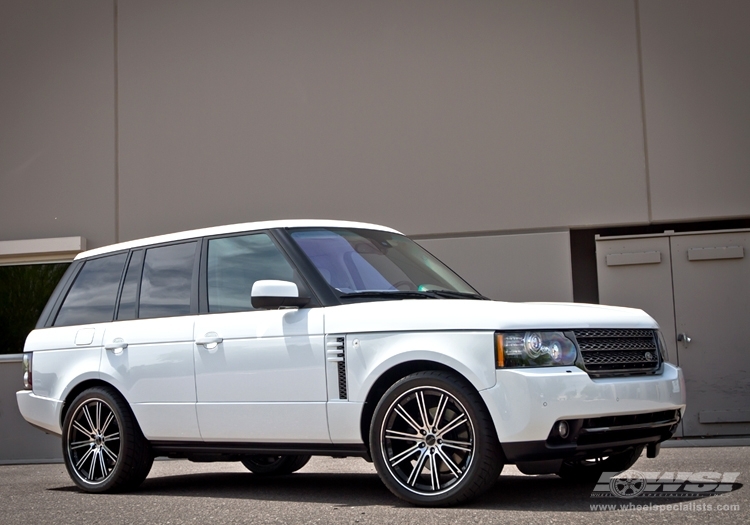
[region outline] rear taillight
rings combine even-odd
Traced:
[[[23,354],[23,375],[24,389],[31,390],[33,385],[32,380],[32,361],[33,355],[30,351]]]

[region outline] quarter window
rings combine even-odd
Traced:
[[[196,243],[192,242],[153,248],[146,250],[140,293],[139,318],[170,317],[190,314],[191,308],[191,292]]]
[[[266,233],[254,234],[209,240],[207,271],[209,313],[253,310],[251,303],[251,292],[253,284],[259,280],[281,280],[294,282],[302,289],[300,280],[296,278],[294,269]]]
[[[69,326],[74,325],[107,322],[112,320],[117,292],[125,263],[127,252],[119,254],[88,260],[78,274],[61,307],[53,326]]]

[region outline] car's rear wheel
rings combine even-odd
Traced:
[[[571,481],[578,482],[594,482],[598,481],[604,472],[615,472],[620,473],[630,468],[639,458],[644,448],[644,445],[639,445],[610,455],[583,459],[566,460],[562,463],[561,468],[558,474],[561,478]]]
[[[249,470],[255,474],[265,476],[285,475],[290,474],[299,470],[307,464],[311,457],[310,455],[253,455],[245,457],[241,460],[242,464]]]
[[[467,383],[451,373],[440,371],[426,371],[410,375],[400,380],[389,389],[380,401],[373,416],[370,433],[370,451],[376,468],[385,485],[397,496],[413,504],[425,506],[438,506],[462,503],[481,494],[494,484],[502,468],[502,455],[492,421],[480,397]]]
[[[96,387],[84,391],[73,400],[64,420],[62,442],[65,465],[72,480],[83,491],[96,493],[129,490],[141,484],[148,474],[153,462],[153,455],[149,444],[143,435],[126,401],[113,389],[105,387]]]

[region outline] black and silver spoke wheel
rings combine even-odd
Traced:
[[[72,420],[67,433],[67,455],[74,472],[77,477],[89,484],[100,484],[105,482],[111,475],[117,465],[120,451],[120,423],[112,408],[102,399],[94,397],[80,404],[72,415]]]
[[[103,386],[88,389],[75,398],[66,414],[63,426],[63,456],[69,475],[78,487],[87,492],[110,492],[135,488],[146,478],[154,460],[150,445],[143,435],[127,403],[114,389]]]
[[[293,473],[305,466],[312,456],[308,455],[252,455],[246,457],[241,460],[242,464],[249,470],[255,474],[265,476],[284,475]]]
[[[431,495],[446,491],[461,480],[470,466],[474,456],[474,426],[465,409],[456,398],[444,390],[433,387],[418,387],[401,394],[388,409],[388,415],[381,428],[381,446],[383,455],[387,458],[387,467],[394,477],[406,490],[423,495]]]
[[[370,442],[376,468],[386,484],[396,495],[415,504],[426,505],[445,505],[465,501],[487,489],[496,480],[502,465],[500,461],[499,446],[489,417],[480,399],[470,387],[450,374],[430,371],[418,373],[401,380],[386,393],[375,412]]]

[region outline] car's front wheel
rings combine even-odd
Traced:
[[[407,376],[393,385],[380,400],[373,416],[370,433],[370,449],[374,464],[385,485],[397,496],[413,504],[425,506],[441,506],[462,503],[481,494],[494,484],[502,468],[502,455],[492,421],[480,397],[466,382],[453,374],[441,371],[424,371]]]
[[[147,476],[154,461],[149,443],[143,435],[126,401],[113,389],[105,387],[95,387],[82,392],[73,400],[64,420],[62,441],[64,461],[69,474],[76,485],[84,491],[97,493],[127,490],[137,487]]]
[[[309,455],[253,455],[245,457],[241,460],[242,464],[249,470],[257,475],[270,476],[285,475],[290,474],[299,470],[305,466],[312,457]]]

